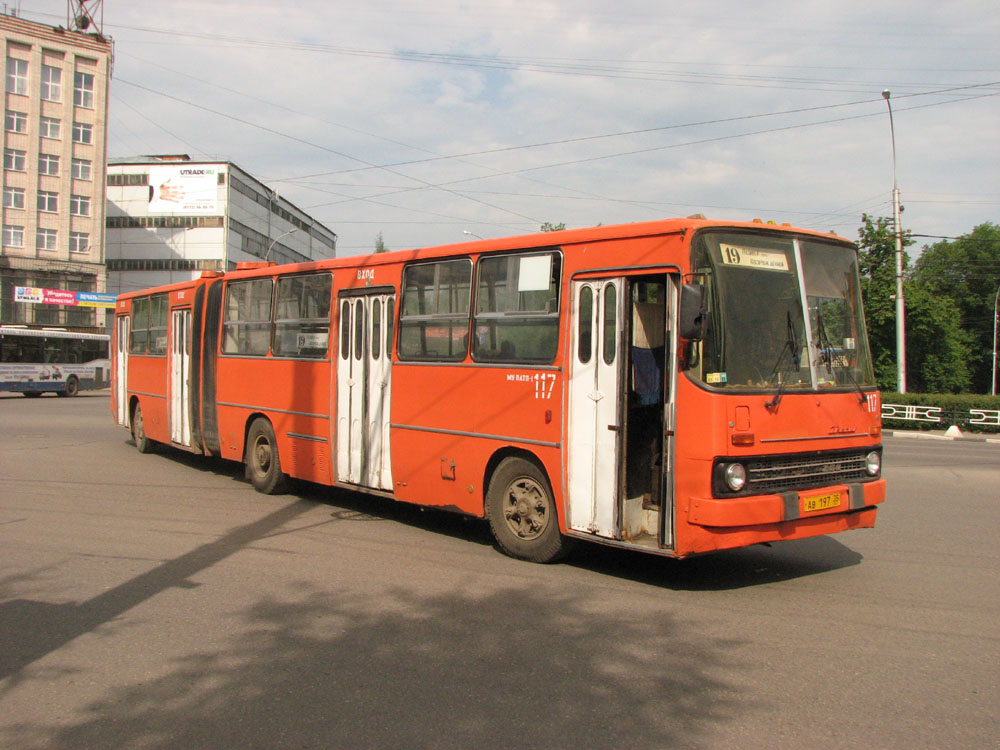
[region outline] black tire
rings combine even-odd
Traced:
[[[43,394],[39,391],[22,391],[22,395],[29,398],[36,398],[41,396]]]
[[[70,376],[66,383],[65,389],[57,392],[59,396],[68,397],[75,397],[79,392],[79,382],[76,376]]]
[[[258,492],[271,495],[283,493],[287,486],[287,476],[281,470],[279,453],[274,432],[270,422],[264,418],[258,418],[251,424],[248,434],[245,453],[246,476]]]
[[[538,466],[527,460],[519,458],[507,458],[499,465],[490,482],[487,494],[487,513],[492,533],[501,549],[510,556],[537,563],[553,562],[563,556],[567,550],[567,540],[560,533],[555,504],[549,482]]]
[[[144,427],[144,422],[141,407],[138,403],[136,403],[131,420],[131,433],[136,447],[140,453],[147,454],[152,452],[155,447],[155,442],[147,436]]]

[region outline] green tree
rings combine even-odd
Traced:
[[[877,383],[883,390],[897,390],[895,295],[896,289],[895,266],[895,237],[892,227],[892,220],[885,217],[873,217],[863,213],[862,225],[859,229],[859,260],[862,294]],[[913,242],[908,236],[904,236],[904,247]],[[907,257],[904,249],[904,268]]]
[[[387,252],[388,248],[385,245],[382,232],[379,232],[376,238],[374,252],[377,253]]]
[[[557,224],[549,222],[545,222],[541,225],[540,230],[542,232],[547,232],[560,231],[566,229],[566,226],[564,222],[561,222]]]
[[[905,283],[907,364],[907,387],[910,392],[925,393],[967,393],[971,382],[970,353],[972,337],[962,327],[960,310],[951,298],[937,293],[922,281],[911,279]]]
[[[969,336],[968,368],[973,392],[988,393],[991,388],[994,340],[994,309],[997,291],[1000,286],[1000,225],[985,223],[974,228],[972,232],[953,240],[943,240],[927,248],[915,264],[914,278],[925,284],[932,293],[951,299],[959,312],[962,327]]]
[[[971,381],[970,354],[971,338],[963,326],[961,304],[909,267],[909,256],[903,251],[906,332],[907,390],[911,392],[961,392],[968,389]],[[859,259],[867,324],[878,384],[883,389],[896,390],[895,236],[891,219],[883,217],[874,218],[864,214],[859,232]],[[914,242],[905,232],[903,242],[904,248]]]

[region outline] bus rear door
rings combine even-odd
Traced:
[[[117,316],[115,363],[116,391],[115,389],[117,423],[125,427],[129,427],[128,390],[128,368],[130,319],[128,315]]]
[[[191,447],[190,359],[191,355],[191,308],[173,308],[171,315],[170,378],[169,388],[171,441],[176,444]]]

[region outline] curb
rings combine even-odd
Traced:
[[[933,440],[939,440],[958,441],[1000,444],[1000,437],[960,436],[950,436],[925,432],[890,430],[883,430],[882,434],[887,436],[894,437]]]

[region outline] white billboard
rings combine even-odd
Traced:
[[[218,197],[218,177],[220,170],[217,165],[179,165],[150,166],[149,181],[151,187],[148,214],[216,215],[220,213]]]

